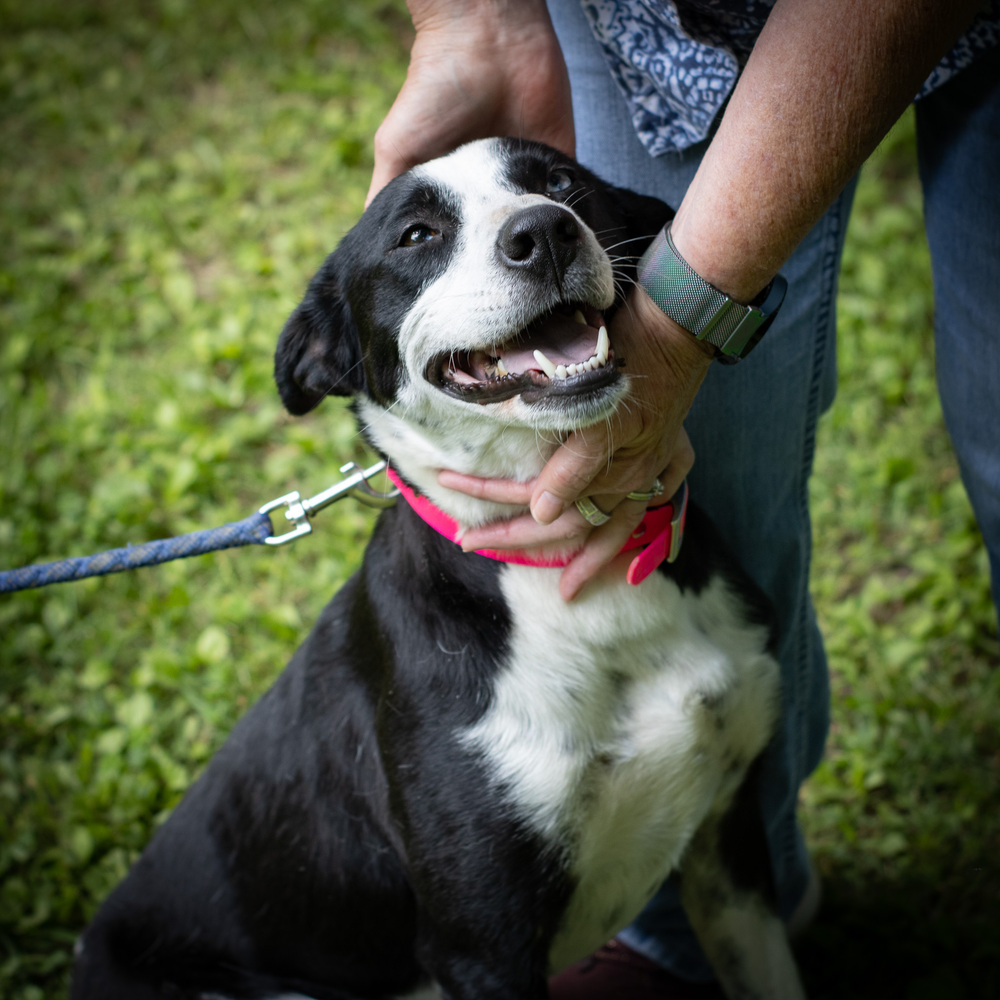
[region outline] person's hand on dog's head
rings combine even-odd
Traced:
[[[575,144],[569,82],[564,60],[544,2],[524,0],[500,12],[490,2],[471,5],[466,0],[410,0],[409,4],[416,32],[406,80],[374,140],[375,165],[366,204],[394,177],[417,164],[442,155],[470,140],[494,136],[512,136],[544,142],[572,156]]]

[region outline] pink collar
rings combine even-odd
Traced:
[[[624,552],[642,548],[629,565],[626,578],[629,584],[637,585],[647,578],[663,561],[674,562],[680,550],[687,513],[688,489],[685,481],[668,503],[648,509],[642,520],[620,551]],[[457,542],[459,532],[457,522],[423,495],[417,493],[403,481],[393,469],[387,467],[386,473],[415,513],[431,527],[450,541]],[[476,554],[498,561],[537,567],[561,567],[567,565],[570,557],[530,557],[520,550],[476,550]]]

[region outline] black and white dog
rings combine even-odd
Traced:
[[[381,514],[359,572],[338,593],[278,681],[241,723],[82,936],[74,979],[73,1000],[145,1000],[149,998],[397,998],[432,990],[455,1000],[526,1000],[547,996],[547,976],[593,951],[631,921],[670,873],[677,870],[691,921],[729,996],[789,1000],[802,995],[784,929],[771,904],[769,863],[752,787],[755,762],[774,731],[779,693],[767,608],[753,586],[722,552],[709,523],[692,507],[680,556],[636,587],[608,572],[569,605],[558,596],[559,569],[514,565],[466,553],[401,503]],[[563,434],[610,418],[629,395],[629,372],[603,331],[634,271],[634,260],[671,214],[666,205],[607,185],[553,149],[516,140],[483,140],[411,171],[389,184],[324,264],[282,333],[276,355],[276,379],[288,410],[304,414],[329,394],[352,395],[363,431],[407,485],[463,526],[511,515],[509,509],[442,489],[435,478],[439,468],[524,480],[535,476]]]

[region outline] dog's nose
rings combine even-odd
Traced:
[[[508,267],[529,270],[548,280],[558,280],[575,258],[582,242],[579,225],[573,215],[562,207],[553,204],[532,206],[517,211],[508,218],[498,234],[497,247],[502,262]]]

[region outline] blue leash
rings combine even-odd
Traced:
[[[267,515],[259,512],[243,520],[218,527],[171,538],[115,549],[89,556],[70,558],[8,571],[0,572],[0,593],[11,592],[113,573],[233,547],[264,543],[272,533],[271,522]]]
[[[282,545],[312,531],[311,517],[333,502],[349,495],[372,507],[385,507],[393,504],[398,493],[395,489],[385,492],[374,489],[367,479],[384,470],[387,463],[381,461],[367,469],[362,469],[351,462],[339,470],[349,477],[311,498],[303,500],[297,490],[266,504],[256,513],[240,521],[175,537],[112,550],[89,556],[71,558],[0,572],[0,594],[109,574],[221,550],[253,544]],[[269,513],[282,505],[286,507],[285,518],[295,526],[284,534],[274,537]]]

